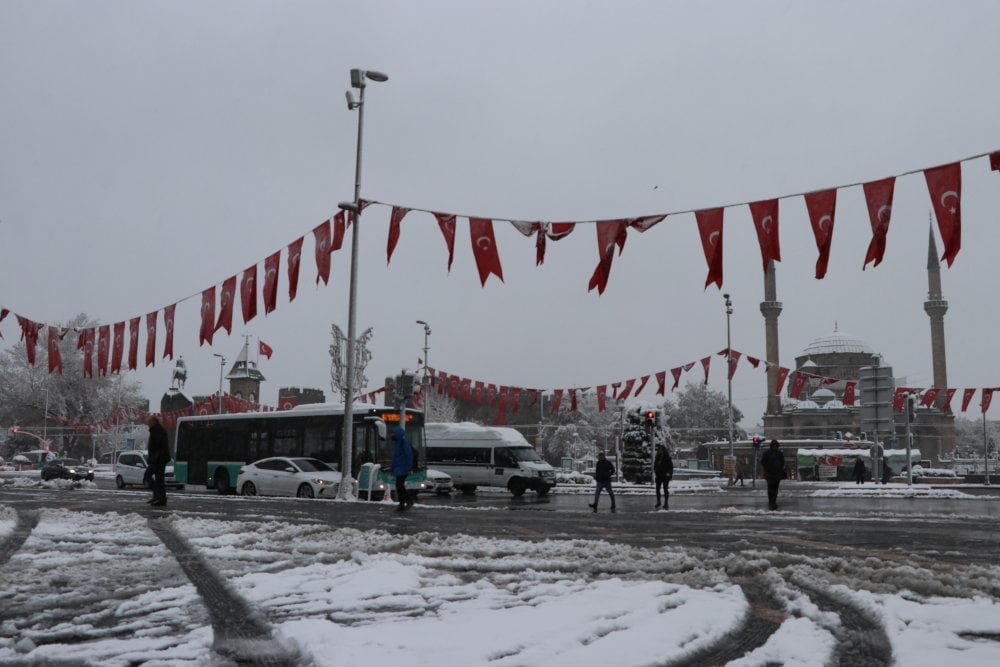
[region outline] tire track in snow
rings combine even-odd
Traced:
[[[11,534],[0,545],[0,566],[2,566],[18,551],[19,551],[31,533],[38,524],[40,516],[38,511],[29,511],[19,510],[17,513],[17,522]]]

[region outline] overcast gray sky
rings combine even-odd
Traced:
[[[746,202],[883,178],[1000,149],[1000,90],[996,85],[1000,4],[993,2],[664,2],[660,1],[180,2],[0,2],[0,305],[39,322],[63,323],[81,311],[109,325],[178,302],[174,351],[189,363],[189,391],[208,394],[218,387],[217,352],[234,359],[247,332],[272,346],[273,360],[261,359],[264,402],[274,404],[281,386],[329,387],[330,323],[347,327],[350,238],[335,255],[330,285],[316,288],[311,230],[353,196],[357,116],[344,102],[351,67],[384,71],[390,78],[367,89],[362,197],[401,205],[492,218],[558,221],[629,217]],[[358,327],[375,327],[369,388],[421,357],[423,319],[432,325],[430,365],[485,382],[547,389],[592,386],[667,370],[725,348],[726,324],[721,290],[703,287],[707,271],[693,214],[673,215],[641,236],[632,231],[602,297],[586,288],[599,256],[592,225],[548,246],[545,265],[535,268],[534,244],[505,223],[495,225],[505,281],[480,286],[465,220],[461,221],[450,275],[444,242],[431,215],[410,213],[390,267],[385,261],[389,208],[372,206],[362,219]],[[871,232],[861,187],[840,190],[828,277],[815,280],[816,248],[802,197],[781,200],[781,364],[788,366],[809,342],[835,328],[864,340],[914,386],[931,386],[926,266],[930,199],[919,173],[897,179],[887,253],[881,266],[861,271]],[[1000,175],[983,158],[963,163],[962,248],[952,269],[943,269],[950,387],[1000,386],[996,350],[995,264],[1000,233]],[[277,311],[243,325],[237,307],[233,335],[198,347],[199,293],[281,249],[298,237],[306,234],[298,297],[290,304],[282,274]],[[724,290],[732,294],[732,348],[764,357],[761,257],[748,208],[726,209]],[[741,363],[733,383],[734,401],[755,424],[765,404],[764,373]],[[162,326],[156,367],[135,373],[155,406],[169,383],[173,363],[162,359]],[[0,324],[5,345],[19,344],[12,316]],[[725,391],[723,364],[716,359],[710,383]]]

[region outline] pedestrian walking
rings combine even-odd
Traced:
[[[654,477],[656,496],[656,508],[661,508],[661,488],[663,493],[663,497],[662,506],[664,510],[668,510],[669,494],[669,484],[672,478],[674,466],[671,456],[665,445],[661,444],[657,448],[653,466],[654,470]]]
[[[786,477],[785,460],[778,441],[774,439],[770,443],[769,449],[763,453],[760,461],[762,471],[767,483],[767,489],[769,510],[778,510],[777,497],[780,481]]]
[[[412,446],[405,438],[405,430],[396,426],[393,430],[393,451],[391,463],[391,469],[396,479],[395,485],[398,504],[397,511],[403,511],[412,506],[413,501],[406,489],[406,479],[414,464],[414,456]]]
[[[598,503],[602,489],[607,491],[611,504],[610,509],[612,513],[616,513],[616,508],[615,499],[612,487],[612,477],[616,471],[615,467],[611,462],[607,460],[605,454],[602,452],[598,454],[598,459],[595,466],[595,479],[596,485],[594,502],[588,506],[592,508],[594,513],[597,513]]]
[[[736,482],[738,481],[741,487],[745,486],[744,479],[743,465],[742,461],[738,459],[735,464],[734,472],[734,476],[732,480],[731,484],[735,486]]]
[[[865,464],[860,456],[856,456],[854,464],[854,476],[856,484],[863,484],[866,472]]]
[[[171,458],[168,441],[167,433],[156,416],[150,416],[147,422],[149,429],[149,438],[147,448],[147,459],[148,465],[147,472],[149,473],[153,496],[148,503],[152,506],[166,506],[167,501],[165,487],[165,469]]]

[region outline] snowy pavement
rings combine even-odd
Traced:
[[[1000,665],[1000,566],[975,558],[963,563],[963,543],[942,543],[940,562],[931,550],[909,555],[906,548],[807,555],[791,549],[761,548],[735,538],[731,549],[623,544],[610,539],[515,539],[420,530],[420,525],[475,512],[476,521],[541,522],[539,513],[482,511],[420,504],[402,516],[378,507],[349,508],[382,528],[370,530],[272,518],[230,519],[207,512],[131,510],[95,511],[50,507],[29,510],[18,501],[19,488],[0,495],[0,664],[175,665],[223,665],[250,656],[262,664],[343,665],[703,665],[823,665],[827,664]],[[880,516],[886,530],[922,525],[910,516]],[[891,493],[871,486],[865,491],[846,485],[823,494]],[[969,518],[995,534],[999,524],[995,515]],[[814,513],[812,520],[850,524],[856,519]],[[707,523],[730,517],[729,509],[698,514]],[[648,512],[631,518],[636,522],[686,515]],[[613,516],[576,513],[574,521],[611,521]],[[931,498],[917,499],[928,504],[925,523],[938,522]],[[335,512],[339,502],[310,501]],[[794,512],[780,512],[781,519],[793,521]]]

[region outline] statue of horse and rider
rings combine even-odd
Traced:
[[[186,380],[187,374],[186,366],[183,357],[179,357],[176,362],[176,364],[172,374],[171,387],[178,389],[183,389]]]

